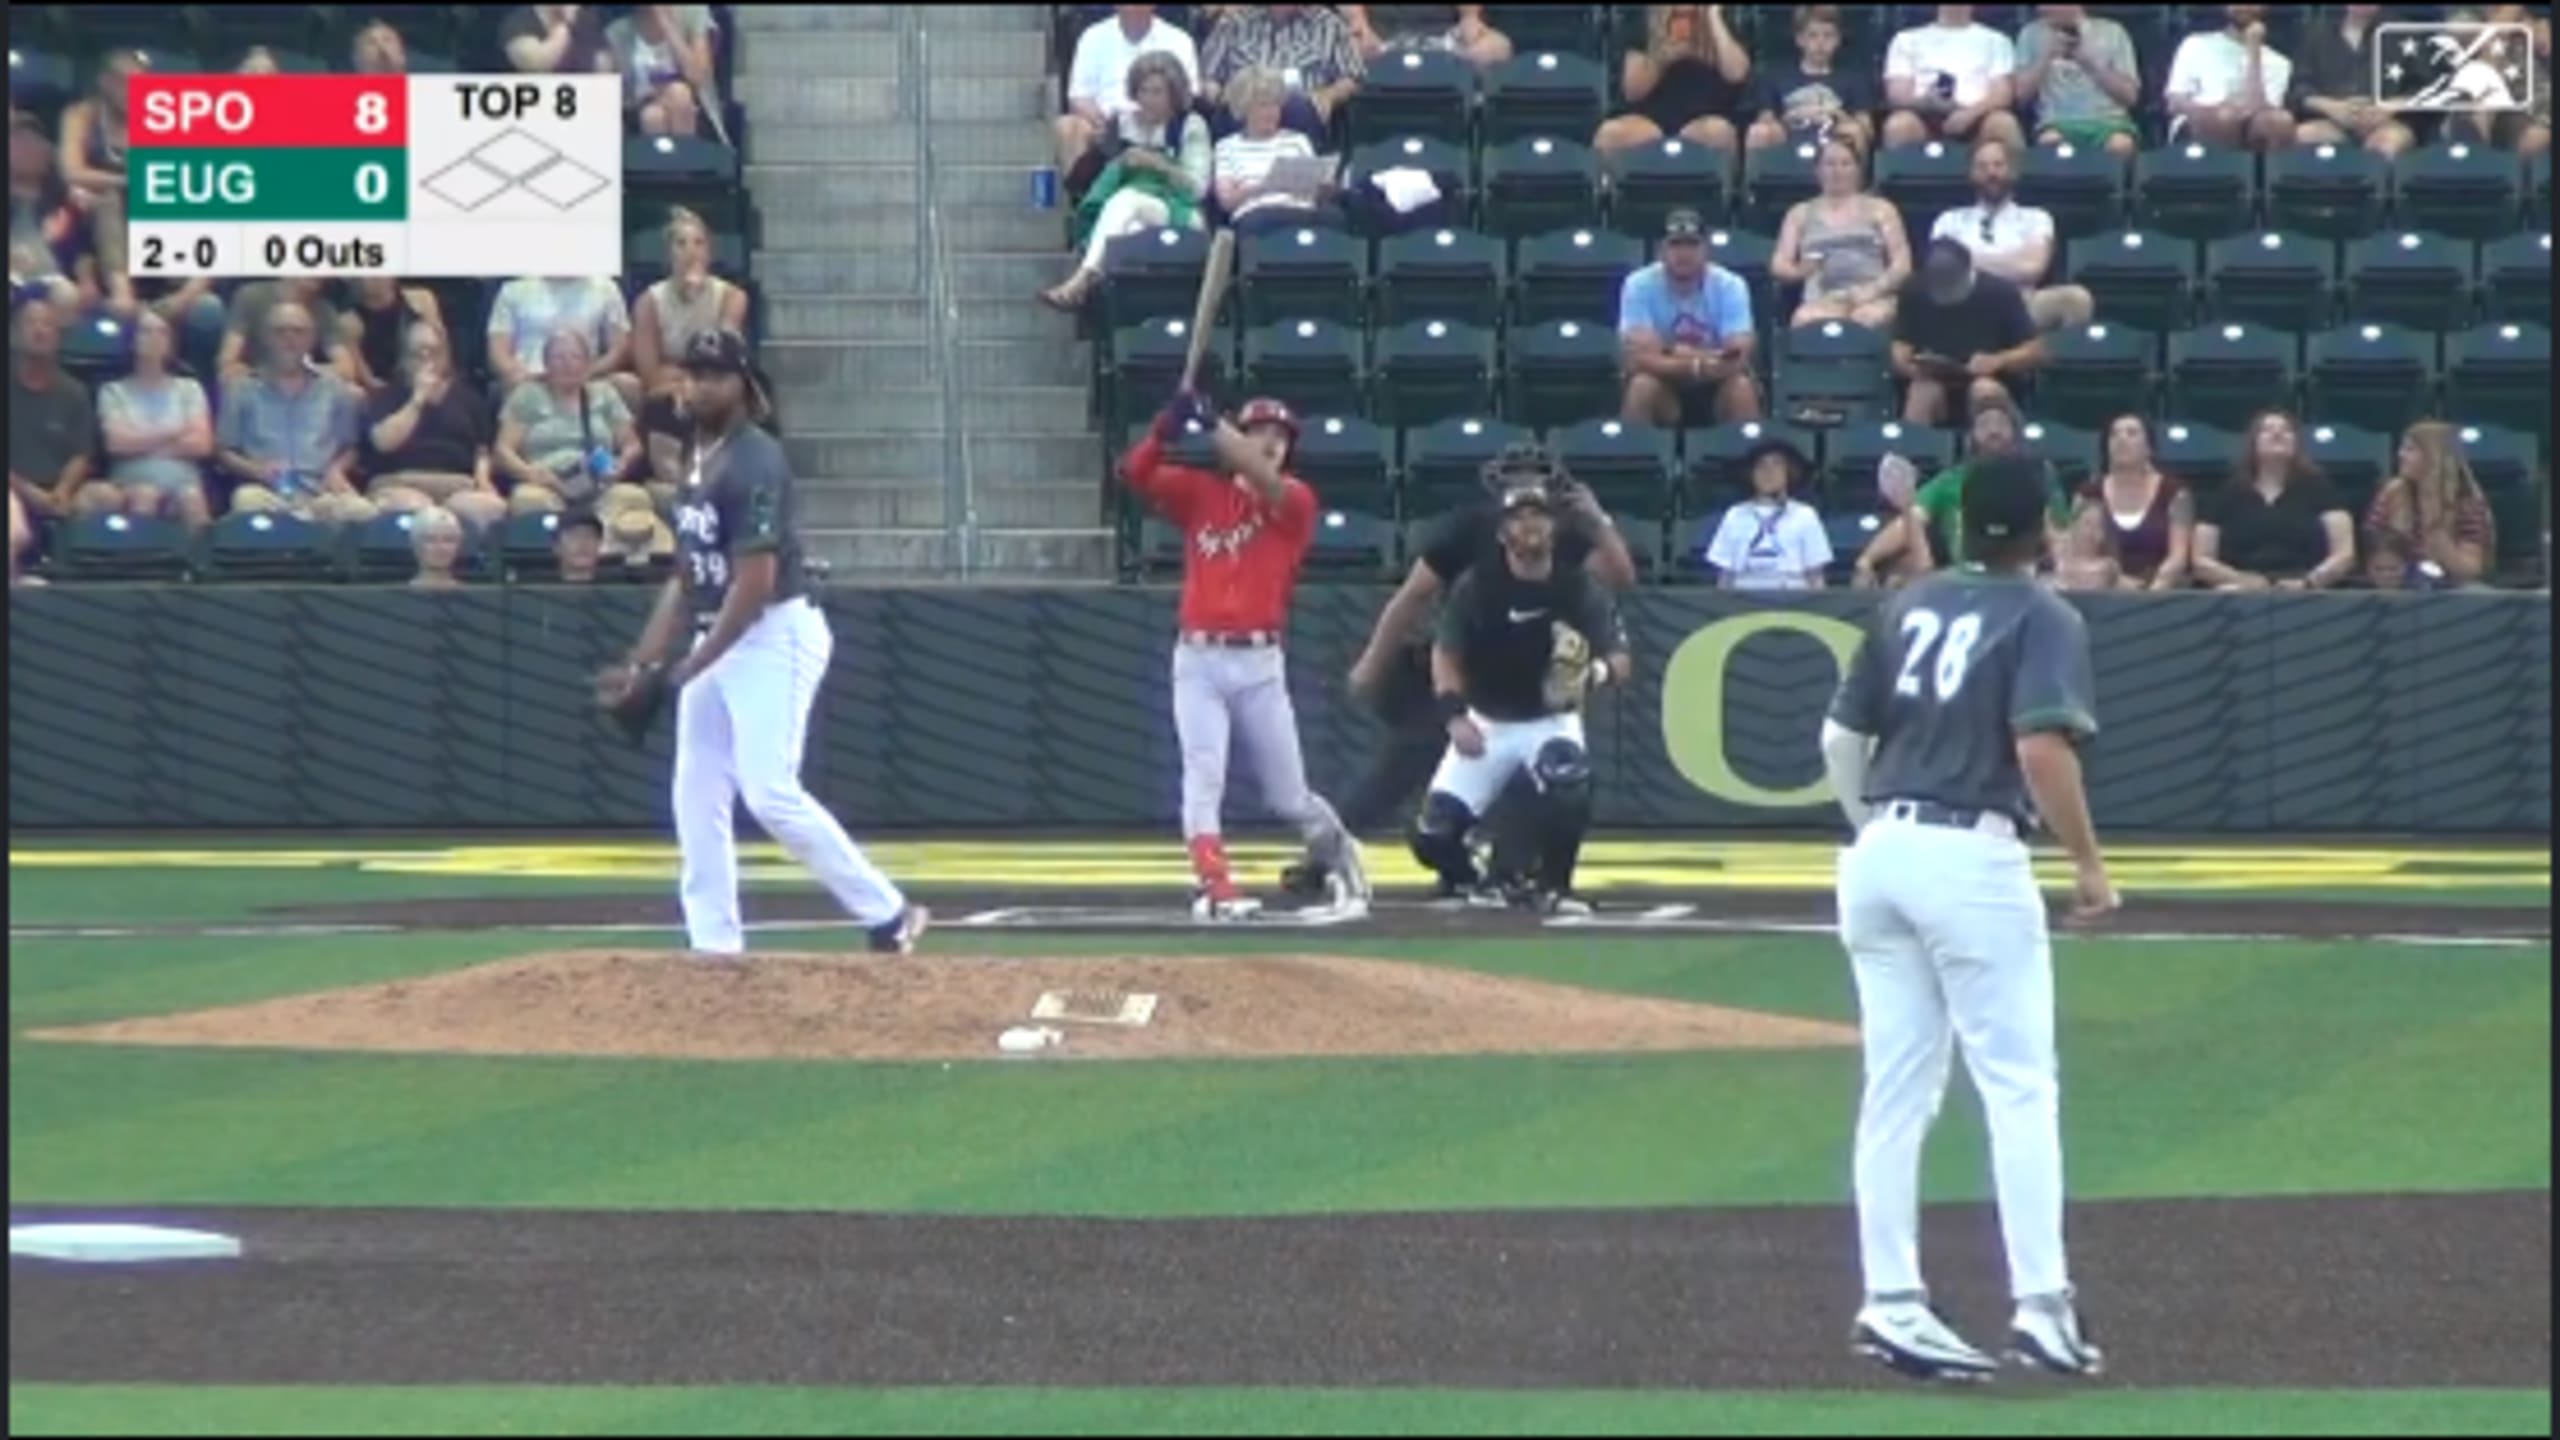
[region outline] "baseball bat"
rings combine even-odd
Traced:
[[[1188,349],[1179,387],[1186,391],[1194,388],[1214,329],[1216,317],[1232,267],[1235,242],[1232,230],[1221,229],[1214,235],[1206,262],[1192,320]]]

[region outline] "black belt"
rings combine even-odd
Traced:
[[[1281,633],[1277,631],[1245,631],[1227,632],[1185,631],[1180,634],[1180,643],[1217,648],[1232,648],[1243,649],[1272,647],[1281,644]]]
[[[2013,836],[2025,836],[2028,828],[2014,816],[1999,811],[1961,808],[1924,800],[1888,800],[1876,807],[1875,813],[1881,818],[1942,828],[1965,830],[1996,830],[2005,825]]]

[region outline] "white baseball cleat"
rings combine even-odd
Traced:
[[[1260,900],[1247,896],[1237,895],[1218,897],[1204,891],[1195,895],[1191,909],[1194,920],[1216,923],[1227,923],[1247,920],[1259,915],[1262,908]]]
[[[1913,1378],[1966,1383],[1983,1382],[1996,1374],[1997,1363],[1988,1355],[1969,1344],[1927,1305],[1914,1301],[1871,1303],[1858,1312],[1851,1341],[1851,1352],[1879,1361],[1897,1372]]]
[[[1366,918],[1371,912],[1371,901],[1367,894],[1354,890],[1342,875],[1328,875],[1326,882],[1326,899],[1299,912],[1307,917],[1335,921],[1346,921]]]
[[[868,934],[869,949],[875,953],[905,955],[912,954],[930,923],[930,912],[921,905],[909,904],[892,920],[872,929]]]
[[[2079,1377],[2095,1377],[2104,1373],[2104,1353],[2089,1340],[2072,1305],[2066,1300],[2039,1298],[2020,1301],[2012,1321],[2010,1358],[2019,1365],[2055,1374]]]

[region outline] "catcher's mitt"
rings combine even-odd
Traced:
[[[597,676],[596,693],[597,705],[632,744],[642,744],[667,700],[671,688],[664,663],[654,662],[635,667],[612,667]]]
[[[1587,640],[1579,630],[1561,621],[1552,623],[1552,634],[1550,662],[1542,687],[1542,694],[1548,713],[1564,713],[1580,709],[1594,675],[1595,665]]]

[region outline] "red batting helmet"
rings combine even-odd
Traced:
[[[1292,449],[1300,436],[1300,423],[1291,408],[1283,401],[1268,397],[1257,397],[1246,402],[1237,413],[1235,422],[1239,430],[1248,430],[1259,424],[1278,424],[1287,431]]]

